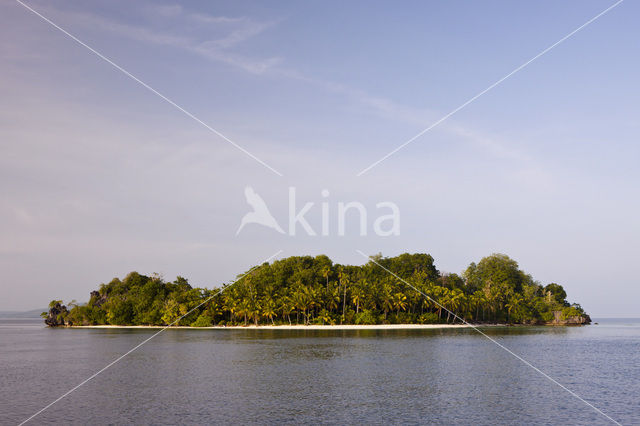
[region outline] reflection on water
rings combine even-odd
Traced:
[[[164,332],[38,417],[39,422],[105,423],[120,424],[244,423],[433,423],[462,424],[607,423],[603,417],[471,329],[415,330],[181,330]],[[586,327],[490,327],[483,330],[622,423],[640,423],[638,400],[640,370],[637,355],[640,344],[640,322],[629,320],[622,321],[598,320],[599,325]],[[38,322],[0,321],[0,424],[20,422],[158,330],[92,329],[47,329]]]

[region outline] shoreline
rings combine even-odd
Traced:
[[[108,325],[68,326],[60,327],[63,328],[96,329],[170,329],[219,330],[394,330],[417,329],[449,329],[472,328],[471,325],[463,324],[390,324],[368,325],[269,325],[225,326],[194,327],[190,326],[174,326],[136,325],[130,326]],[[482,324],[472,326],[475,327],[511,327],[510,325],[504,324]]]

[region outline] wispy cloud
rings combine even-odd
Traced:
[[[434,109],[413,107],[401,104],[391,99],[374,95],[358,89],[334,82],[319,80],[304,76],[297,72],[289,71],[286,76],[317,85],[326,90],[348,97],[366,113],[387,120],[412,126],[423,127],[432,123],[442,116],[442,112]],[[531,167],[538,168],[533,158],[515,147],[507,141],[485,133],[472,129],[455,119],[451,119],[441,125],[440,129],[448,134],[464,141],[480,150],[497,158],[513,160],[521,163],[525,163]],[[397,141],[388,141],[391,145]]]
[[[137,23],[124,23],[88,12],[65,11],[55,10],[77,25],[108,32],[113,35],[141,42],[184,50],[208,60],[224,63],[251,73],[300,81],[347,98],[362,112],[390,121],[423,128],[441,116],[443,112],[432,109],[404,105],[388,98],[378,96],[359,89],[335,82],[316,78],[305,74],[286,64],[280,56],[257,57],[239,53],[237,48],[278,25],[282,19],[261,20],[251,17],[214,15],[188,10],[181,5],[148,5],[143,6]],[[458,121],[452,119],[440,126],[441,130],[493,156],[524,162],[534,167],[532,158],[520,152],[507,142],[469,128]],[[389,141],[390,147],[398,141]]]
[[[231,17],[189,12],[179,5],[147,6],[143,8],[144,13],[135,17],[141,21],[134,23],[125,23],[92,13],[86,12],[53,10],[50,6],[40,8],[48,12],[63,15],[65,19],[73,21],[73,25],[106,32],[116,36],[136,41],[185,50],[209,60],[222,62],[255,74],[261,74],[281,61],[279,57],[257,58],[238,53],[233,49],[277,25],[277,21],[259,21],[245,16]],[[176,33],[172,28],[190,29]]]

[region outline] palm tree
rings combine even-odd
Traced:
[[[274,322],[273,318],[276,314],[276,304],[272,297],[266,297],[262,301],[262,305],[261,316],[268,319],[272,322],[272,325],[274,325]]]
[[[338,308],[340,301],[340,292],[339,287],[335,286],[327,292],[327,299],[326,308],[327,308],[329,312],[333,312],[334,310]]]
[[[299,315],[301,310],[306,309],[306,303],[304,291],[302,288],[298,287],[291,296],[291,300],[296,310],[296,324],[300,323],[299,322]]]
[[[433,298],[436,302],[438,318],[442,318],[441,317],[443,306],[445,306],[448,299],[448,289],[440,286],[434,285],[432,290]]]
[[[507,304],[505,306],[507,309],[507,322],[509,322],[509,319],[512,311],[515,310],[516,312],[520,310],[521,306],[521,302],[522,303],[524,299],[521,297],[517,295],[512,295],[509,300]]]
[[[317,294],[315,290],[310,286],[304,287],[303,297],[304,309],[305,323],[309,325],[309,320],[311,316],[311,310],[316,304],[316,300]]]
[[[229,321],[234,322],[236,314],[238,313],[239,304],[236,296],[231,290],[225,294],[224,301],[223,309],[229,312]]]
[[[393,297],[391,293],[392,289],[388,282],[384,281],[382,284],[382,306],[384,313],[384,317],[386,321],[388,312],[393,309],[394,305],[393,301]]]
[[[356,315],[359,311],[360,304],[364,295],[361,288],[357,287],[353,289],[351,299],[352,297],[352,302],[356,307]]]
[[[345,318],[346,300],[346,296],[347,288],[349,284],[349,277],[347,273],[345,273],[344,268],[340,266],[338,275],[339,277],[339,282],[343,289],[342,315],[340,323],[342,324]]]
[[[215,319],[217,315],[219,315],[223,313],[223,308],[220,304],[220,302],[219,302],[214,299],[210,301],[208,305],[206,310],[211,318],[212,322],[215,323]]]
[[[329,313],[326,309],[322,309],[319,314],[319,317],[322,321],[323,326],[326,323],[324,322],[331,323],[332,321],[332,319]]]
[[[293,325],[291,320],[290,315],[293,310],[295,305],[289,297],[283,297],[281,302],[280,309],[281,313],[282,311],[283,318],[283,320],[286,315],[289,325]]]
[[[423,306],[430,311],[439,309],[438,304],[436,303],[434,298],[436,289],[433,283],[427,282],[421,286],[421,290],[426,297],[423,297]]]
[[[242,299],[241,299],[237,307],[238,309],[238,313],[244,317],[244,325],[246,326],[248,323],[248,315],[250,314],[251,310],[250,303],[248,299],[244,298]]]
[[[259,319],[261,312],[259,305],[255,299],[253,299],[249,301],[249,308],[248,313],[249,317],[253,318],[254,324],[256,326],[258,325]]]
[[[331,272],[331,270],[330,266],[326,265],[322,270],[322,275],[325,279],[326,283],[326,290],[328,293],[329,289],[329,276]]]
[[[450,309],[447,318],[447,322],[449,322],[450,315],[453,313],[454,317],[454,323],[455,321],[455,317],[458,316],[455,312],[459,309],[464,298],[464,294],[461,290],[456,288],[448,292],[448,305]]]
[[[405,294],[403,293],[396,293],[393,298],[393,304],[397,311],[397,315],[399,315],[400,310],[405,310],[407,305],[407,301],[406,303],[407,298]]]
[[[471,296],[471,303],[476,309],[474,320],[475,321],[477,322],[480,309],[480,306],[484,306],[485,300],[484,293],[480,290],[476,290]],[[483,311],[484,313],[484,309],[483,307]]]

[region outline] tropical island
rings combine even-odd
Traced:
[[[516,261],[503,254],[494,254],[470,265],[462,274],[442,273],[436,269],[433,257],[427,254],[405,254],[394,257],[373,256],[369,262],[361,266],[335,264],[326,256],[295,256],[257,266],[240,276],[235,282],[212,289],[192,287],[183,276],[169,283],[156,273],[148,276],[131,271],[124,279],[115,278],[91,293],[88,303],[51,301],[48,312],[41,313],[48,326],[179,326],[202,327],[220,326],[301,325],[448,324],[467,322],[473,324],[582,325],[592,322],[580,305],[567,303],[565,290],[557,283],[542,284],[520,269]]]

